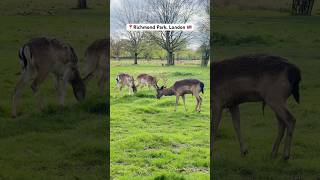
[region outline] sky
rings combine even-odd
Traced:
[[[115,32],[119,31],[120,27],[117,26],[115,15],[116,9],[121,7],[121,0],[111,0],[110,3],[110,12],[111,16],[110,21],[110,30],[111,36],[114,34],[118,34]],[[201,44],[201,43],[197,38],[193,38],[195,39],[189,41],[188,44],[187,48],[189,48],[193,50],[196,50]],[[202,11],[197,11],[197,12],[191,19],[189,23],[191,23],[195,25],[198,23],[199,19],[199,17],[203,16],[203,13],[206,13]],[[193,36],[197,36],[199,33],[198,34],[196,29]],[[133,0],[138,2],[142,2],[145,0]]]

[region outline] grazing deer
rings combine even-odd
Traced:
[[[182,97],[185,110],[186,112],[187,110],[185,104],[185,96],[186,94],[190,94],[194,95],[197,101],[196,107],[195,110],[199,112],[201,111],[202,98],[199,96],[200,92],[204,93],[204,84],[200,81],[196,79],[186,79],[184,80],[176,81],[172,87],[168,88],[165,88],[163,85],[162,87],[157,89],[157,98],[160,99],[163,95],[166,96],[170,96],[175,95],[176,97],[176,103],[174,111],[176,111],[178,103],[179,103],[179,99],[180,95]]]
[[[73,92],[75,97],[78,101],[85,99],[85,86],[80,76],[77,65],[78,60],[76,55],[72,47],[68,44],[53,38],[40,37],[33,39],[27,43],[22,46],[19,51],[19,55],[20,61],[22,68],[22,73],[20,79],[17,83],[13,94],[12,101],[13,105],[12,110],[12,117],[16,117],[17,113],[16,106],[22,89],[30,79],[34,78],[31,87],[34,94],[36,95],[38,91],[40,85],[44,82],[50,72],[55,75],[56,83],[56,87],[58,91],[60,104],[64,104],[65,93],[65,89],[66,83],[70,83],[73,88]],[[41,102],[40,107],[42,108],[43,104]],[[37,98],[40,100],[42,98]]]
[[[106,83],[109,77],[109,73],[107,73],[107,53],[109,45],[107,44],[109,43],[107,39],[101,39],[94,41],[87,49],[85,53],[86,70],[86,74],[84,78],[84,82],[86,83],[90,80],[95,76],[99,75],[100,77],[99,82],[98,80],[98,85],[100,89],[100,94],[103,94],[105,89]]]
[[[141,86],[141,88],[147,85],[150,90],[150,88],[151,86],[155,88],[156,89],[158,89],[157,80],[156,78],[150,75],[146,74],[141,74],[137,76],[137,83],[136,87],[139,88],[137,87]]]
[[[286,136],[284,148],[284,159],[289,160],[291,143],[296,120],[295,119],[289,110],[286,102],[291,93],[298,104],[299,102],[299,83],[301,79],[300,71],[298,67],[290,63],[284,58],[278,56],[258,54],[255,55],[245,55],[218,62],[214,62],[211,69],[211,73],[213,76],[211,102],[213,110],[214,123],[211,123],[211,131],[212,133],[211,148],[213,148],[213,144],[221,119],[223,109],[229,109],[232,117],[233,124],[240,146],[241,154],[245,156],[248,152],[242,138],[240,128],[240,119],[239,104],[247,102],[254,102],[263,101],[263,109],[265,104],[269,106],[275,113],[278,123],[278,133],[272,149],[272,157],[276,156],[280,144],[286,130]]]
[[[122,73],[118,74],[116,78],[117,84],[118,89],[119,87],[120,92],[124,86],[128,86],[129,90],[129,94],[131,94],[137,91],[137,89],[134,83],[134,78],[128,74],[126,73]]]

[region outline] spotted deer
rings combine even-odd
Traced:
[[[171,96],[175,95],[176,97],[176,102],[174,112],[175,110],[176,112],[179,101],[179,97],[181,96],[182,97],[185,111],[187,111],[187,109],[185,105],[185,95],[187,94],[191,94],[196,97],[197,102],[195,110],[198,112],[202,111],[201,110],[202,99],[200,96],[200,92],[204,93],[204,83],[199,80],[195,79],[186,79],[184,80],[176,81],[173,86],[172,86],[169,88],[167,88],[163,86],[162,87],[157,89],[157,98],[159,99],[163,96]]]
[[[129,94],[131,94],[137,91],[137,89],[134,82],[134,78],[130,75],[126,73],[121,73],[117,75],[116,80],[117,84],[117,88],[121,91],[123,87],[127,86],[129,90]]]
[[[107,39],[100,39],[95,41],[86,49],[85,56],[85,65],[86,67],[84,81],[87,84],[89,80],[96,76],[99,76],[98,86],[99,86],[101,95],[104,94],[104,89],[105,91],[107,81],[109,77],[109,73],[107,71],[108,67],[106,66],[108,65],[107,60],[107,52],[109,47],[109,43]]]
[[[138,88],[140,86],[141,88],[145,86],[148,86],[149,90],[150,88],[151,87],[155,87],[153,88],[157,89],[159,88],[157,84],[157,79],[154,77],[148,74],[141,74],[137,76],[137,83],[136,87]]]
[[[67,83],[71,84],[75,98],[79,101],[84,99],[86,90],[85,86],[80,76],[77,65],[78,60],[73,48],[67,43],[61,41],[54,38],[43,37],[39,37],[31,40],[22,46],[19,51],[19,55],[22,71],[21,76],[15,87],[12,98],[12,117],[17,117],[17,105],[21,91],[30,79],[34,79],[31,84],[31,89],[36,96],[40,86],[47,78],[51,72],[55,77],[55,86],[58,92],[60,104],[64,104],[65,94],[65,87]],[[44,107],[41,101],[43,99],[39,97],[38,99],[40,103],[40,108]]]
[[[237,138],[240,144],[240,151],[243,156],[248,153],[247,148],[243,141],[240,129],[240,116],[239,105],[248,102],[262,102],[264,109],[264,105],[268,105],[274,112],[276,116],[278,124],[278,134],[272,148],[272,157],[275,157],[278,151],[282,139],[285,133],[286,133],[284,148],[284,159],[289,159],[293,133],[296,120],[288,108],[287,103],[289,96],[293,95],[294,99],[299,103],[299,83],[301,79],[301,76],[299,68],[284,58],[279,56],[259,54],[254,54],[252,55],[245,55],[221,61],[215,62],[212,64],[211,73],[213,77],[211,87],[211,101],[213,113],[211,125],[211,147],[213,150],[213,143],[217,133],[220,123],[223,109],[229,109],[231,114],[234,128],[236,132]]]

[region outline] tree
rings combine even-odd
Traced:
[[[128,0],[122,0],[121,3],[121,7],[116,10],[116,16],[117,22],[120,27],[124,29],[128,23],[129,24],[133,23],[136,24],[143,23],[145,19],[145,15],[143,4],[136,1]],[[134,64],[138,64],[138,56],[140,53],[142,49],[141,45],[144,39],[143,39],[145,35],[145,32],[141,31],[125,31],[121,33],[128,39],[130,43],[129,50],[134,57]]]
[[[193,13],[194,4],[195,4],[193,0],[147,0],[150,14],[148,20],[150,23],[173,24],[182,24],[187,23],[190,19]],[[167,65],[174,65],[174,52],[180,49],[181,46],[185,43],[191,38],[191,33],[183,31],[162,31],[158,32],[153,32],[149,34],[152,40],[165,50],[166,50],[167,54]]]
[[[202,55],[201,64],[202,67],[207,67],[209,60],[210,51],[210,47],[206,44],[202,44],[200,47]]]
[[[111,44],[111,52],[112,56],[114,56],[119,62],[120,58],[120,57],[123,52],[126,48],[126,42],[125,42],[126,40],[121,39],[115,36],[116,37],[111,37],[110,46]]]
[[[314,0],[293,0],[292,3],[292,15],[299,15],[306,16],[310,16],[313,8],[314,2]]]
[[[205,13],[202,17],[201,22],[200,20],[199,30],[201,34],[200,36],[202,44],[200,48],[202,53],[202,58],[201,65],[202,67],[206,67],[208,65],[210,52],[210,7],[209,0],[199,0],[199,7],[203,9],[205,9]]]
[[[87,8],[87,4],[86,0],[78,0],[78,6],[76,6],[80,9],[86,9]]]

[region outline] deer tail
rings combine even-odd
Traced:
[[[297,103],[300,103],[300,97],[299,88],[299,84],[301,80],[301,73],[299,69],[299,68],[292,64],[290,64],[288,71],[288,79],[290,83],[291,87],[291,92],[294,98]]]
[[[23,69],[26,69],[28,64],[28,59],[31,59],[32,57],[31,51],[29,47],[26,45],[22,46],[19,50],[19,56],[20,62],[22,66]]]
[[[200,90],[202,93],[203,95],[204,93],[204,83],[200,82]]]

